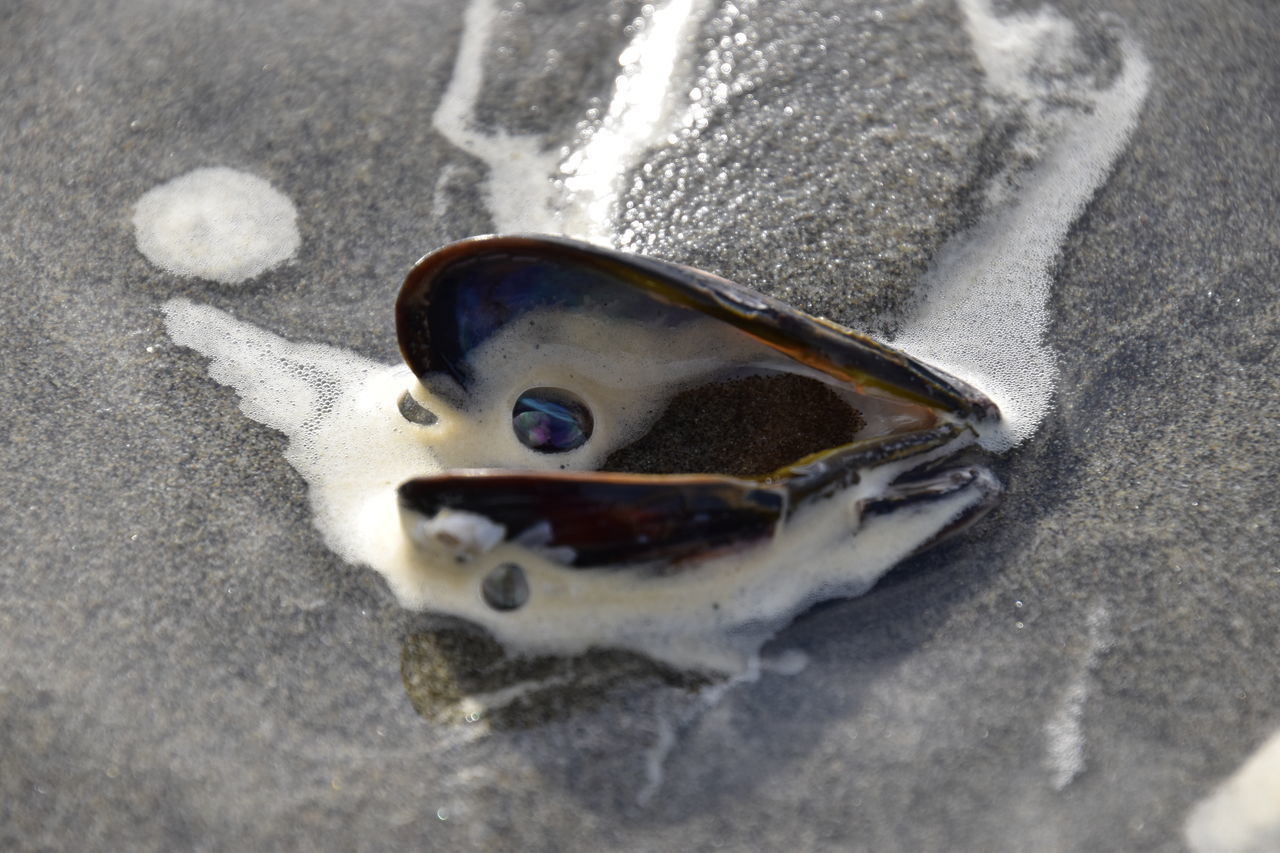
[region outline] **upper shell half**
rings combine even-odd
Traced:
[[[499,329],[536,310],[588,311],[673,326],[702,317],[721,321],[800,364],[809,366],[854,389],[878,389],[964,418],[981,419],[999,416],[995,404],[971,386],[871,338],[800,311],[780,301],[703,271],[650,257],[622,253],[563,238],[543,236],[500,236],[475,238],[454,243],[424,257],[408,275],[396,304],[396,328],[402,355],[415,374],[430,386],[436,374],[448,375],[464,388],[475,380],[470,355]]]

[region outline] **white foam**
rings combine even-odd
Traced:
[[[167,333],[176,344],[197,350],[210,359],[209,372],[213,379],[236,390],[244,414],[289,437],[285,458],[308,482],[314,522],[330,548],[353,564],[385,564],[402,546],[403,535],[382,542],[365,534],[370,521],[398,513],[394,490],[408,471],[424,474],[440,470],[439,463],[413,427],[399,415],[398,396],[414,381],[408,367],[383,365],[348,351],[319,344],[295,343],[238,320],[215,308],[176,298],[163,305]]]
[[[508,327],[475,354],[476,372],[486,380],[472,389],[465,414],[429,394],[403,366],[389,367],[328,346],[291,343],[208,306],[173,299],[163,307],[170,338],[211,358],[210,375],[236,389],[243,412],[289,437],[286,457],[308,483],[315,524],[331,548],[349,562],[377,569],[404,606],[456,615],[483,625],[510,648],[529,653],[577,654],[594,646],[629,648],[676,665],[739,672],[768,637],[798,611],[825,597],[861,594],[893,565],[983,498],[980,490],[967,490],[883,517],[861,519],[860,502],[877,497],[906,468],[955,451],[955,445],[866,471],[854,486],[796,512],[775,539],[664,576],[639,570],[591,571],[575,570],[515,541],[478,551],[462,564],[415,546],[402,529],[396,490],[403,481],[448,467],[595,468],[606,454],[630,440],[687,380],[724,367],[726,357],[753,359],[751,347],[736,350],[698,323],[684,333],[667,330],[659,350],[648,325],[603,318],[559,318]],[[549,456],[533,452],[517,441],[508,424],[512,401],[531,382],[569,388],[591,402],[597,425],[588,451]],[[529,602],[515,611],[496,611],[485,604],[480,585],[487,573],[506,561],[523,566],[531,592]],[[397,401],[406,388],[439,417],[430,427],[413,424],[401,417]],[[570,323],[546,339],[547,322]],[[588,359],[584,348],[606,343]]]
[[[456,173],[460,170],[459,165],[452,163],[448,163],[440,171],[436,179],[432,195],[431,214],[434,220],[442,220],[449,214],[447,190]]]
[[[708,0],[671,0],[660,7],[647,5],[632,26],[635,34],[618,59],[620,68],[605,116],[577,144],[562,152],[546,150],[538,137],[497,131],[485,132],[476,127],[475,113],[484,77],[484,53],[500,13],[494,0],[472,0],[465,12],[463,33],[450,83],[433,118],[434,125],[449,141],[482,160],[489,168],[483,193],[497,233],[560,233],[608,246],[616,245],[615,213],[623,181],[645,151],[664,138],[672,121],[670,106],[674,72]]]
[[[560,201],[560,192],[553,180],[560,159],[556,153],[545,151],[538,137],[497,131],[488,134],[477,128],[474,118],[483,80],[484,55],[499,13],[495,0],[471,0],[465,11],[463,31],[449,84],[433,117],[433,124],[448,140],[484,162],[490,168],[484,187],[484,196],[497,233],[524,232],[557,233],[559,229],[557,211]]]
[[[437,429],[436,453],[446,468],[481,467],[556,469],[566,465],[575,470],[593,470],[602,465],[609,454],[640,437],[661,412],[668,398],[678,389],[719,373],[727,363],[778,365],[775,352],[721,324],[707,321],[688,323],[679,328],[610,323],[573,313],[530,312],[471,354],[476,384],[468,390],[469,405],[449,422],[465,423],[465,430]],[[571,389],[593,413],[593,439],[576,450],[560,454],[543,454],[512,440],[510,413],[519,393],[533,387],[562,387]],[[450,397],[457,393],[451,384],[436,390]],[[439,399],[432,404],[438,410],[445,405]]]
[[[699,690],[694,701],[672,716],[658,716],[655,741],[645,753],[645,782],[637,794],[636,801],[639,806],[648,806],[660,790],[665,779],[666,763],[677,745],[682,734],[719,705],[730,692],[740,685],[757,682],[765,673],[791,677],[798,676],[810,663],[808,655],[797,649],[790,649],[768,658],[752,654],[740,671],[729,678],[707,685]]]
[[[1194,853],[1273,853],[1280,848],[1280,732],[1276,732],[1228,779],[1211,794],[1193,808],[1186,823],[1185,834],[1188,845]]]
[[[615,246],[619,240],[615,226],[618,200],[628,172],[645,152],[664,139],[673,123],[671,94],[675,69],[707,4],[693,0],[671,0],[659,8],[646,7],[646,16],[636,22],[637,34],[618,59],[623,71],[617,76],[609,107],[601,124],[566,158],[561,167],[568,203],[563,225],[565,232],[602,245]]]
[[[1092,676],[1100,655],[1109,646],[1108,631],[1109,613],[1103,605],[1097,605],[1089,613],[1086,621],[1087,631],[1086,650],[1064,691],[1058,710],[1046,723],[1047,761],[1051,776],[1051,783],[1055,790],[1062,791],[1084,770],[1086,740],[1082,722],[1085,705],[1089,697]]]
[[[300,245],[296,209],[291,201],[262,178],[225,167],[200,168],[148,191],[136,204],[133,221],[138,248],[153,264],[177,275],[198,277],[226,284],[235,284],[251,279],[293,257]]]
[[[991,207],[977,226],[949,240],[922,281],[923,298],[892,344],[973,384],[995,399],[1005,417],[1001,423],[986,428],[981,439],[988,450],[1004,450],[1031,436],[1048,413],[1057,379],[1057,356],[1044,341],[1051,318],[1047,305],[1055,265],[1070,228],[1108,176],[1135,125],[1149,86],[1150,67],[1137,44],[1125,38],[1120,45],[1125,64],[1108,87],[1089,91],[1076,80],[1069,85],[1052,72],[1074,52],[1074,25],[1050,9],[996,17],[985,0],[960,0],[974,46],[993,93],[1021,104],[1029,126],[1021,141],[1037,161],[1027,173],[1007,174],[992,182]],[[1062,106],[1064,93],[1072,95],[1075,106]]]
[[[714,682],[698,690],[694,701],[672,716],[658,716],[655,741],[645,754],[645,783],[637,793],[636,801],[639,806],[647,806],[660,790],[665,778],[666,763],[679,741],[681,734],[721,703],[726,696],[739,685],[757,682],[767,666],[757,654],[752,654],[744,662],[743,667],[729,678]],[[798,651],[799,657],[789,655],[778,669],[769,669],[787,675],[798,674],[807,664],[807,658]],[[804,663],[799,663],[799,658],[805,658]]]
[[[518,682],[502,688],[482,693],[473,693],[462,698],[458,704],[459,711],[466,717],[483,721],[493,711],[502,709],[521,699],[548,689],[573,683],[573,677],[566,675],[558,675]]]

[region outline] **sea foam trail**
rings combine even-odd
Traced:
[[[1073,54],[1074,25],[1051,9],[996,17],[985,0],[960,0],[974,46],[992,95],[1019,103],[1033,132],[1047,138],[1044,151],[1029,172],[1008,177],[1013,189],[1005,196],[1005,182],[995,182],[988,195],[990,210],[974,228],[957,235],[945,244],[921,282],[921,299],[892,344],[983,389],[1001,408],[1004,420],[981,435],[984,446],[995,451],[1005,450],[1032,435],[1049,411],[1057,378],[1057,357],[1045,340],[1051,317],[1047,305],[1056,262],[1070,228],[1108,176],[1136,124],[1149,85],[1151,70],[1139,47],[1127,38],[1120,41],[1124,65],[1108,87],[1087,94],[1084,106],[1065,112],[1050,106],[1061,92],[1061,81],[1043,73],[1042,58]]]
[[[485,48],[491,39],[498,12],[496,0],[473,0],[466,9],[462,34],[450,81],[433,116],[433,125],[446,139],[484,162],[490,170],[483,189],[486,205],[493,217],[495,232],[535,232],[554,233],[559,230],[557,211],[560,193],[551,178],[557,170],[558,156],[544,150],[537,136],[500,132],[484,133],[475,126],[474,115],[482,84]]]
[[[1066,687],[1057,711],[1046,723],[1045,730],[1047,744],[1046,757],[1054,790],[1062,791],[1085,769],[1086,761],[1085,749],[1086,741],[1083,724],[1085,706],[1090,694],[1090,687],[1099,658],[1109,645],[1109,614],[1104,605],[1096,605],[1087,615],[1087,645],[1083,656]]]
[[[697,23],[707,12],[706,0],[672,0],[650,14],[619,59],[622,71],[616,79],[610,106],[600,126],[562,162],[567,202],[564,219],[564,232],[602,245],[617,246],[618,238],[616,227],[618,201],[628,174],[645,152],[665,139],[674,122],[672,90],[675,72],[686,45],[691,42]]]
[[[433,118],[434,126],[451,142],[482,160],[489,168],[483,192],[497,232],[529,232],[563,234],[607,246],[617,245],[616,208],[626,177],[644,152],[663,140],[673,122],[671,93],[677,68],[699,20],[707,13],[708,0],[671,0],[660,7],[648,6],[634,24],[635,34],[617,60],[621,67],[604,118],[574,146],[562,152],[546,151],[538,136],[481,131],[476,127],[475,110],[483,81],[485,45],[490,41],[499,12],[493,0],[472,0],[465,14],[464,29],[450,83]]]

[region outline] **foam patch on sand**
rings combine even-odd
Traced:
[[[1195,853],[1272,853],[1280,849],[1280,731],[1270,737],[1239,769],[1208,797],[1196,805],[1189,815],[1185,830],[1186,842]]]
[[[225,167],[200,168],[159,186],[144,194],[136,204],[133,219],[138,250],[153,264],[176,275],[202,278],[225,284],[238,284],[255,277],[293,257],[300,245],[296,210],[291,200],[262,178]]]
[[[1085,652],[1067,684],[1057,711],[1046,723],[1045,730],[1047,744],[1046,757],[1054,790],[1063,791],[1086,767],[1086,740],[1083,721],[1085,706],[1089,698],[1094,671],[1101,655],[1109,646],[1109,613],[1103,605],[1096,605],[1087,616],[1087,643]]]
[[[520,232],[554,233],[558,231],[557,210],[560,193],[552,180],[559,159],[555,152],[546,151],[536,136],[500,132],[485,133],[475,123],[475,109],[484,79],[485,51],[500,13],[495,0],[472,0],[465,9],[462,34],[450,81],[433,116],[433,126],[449,141],[486,164],[489,171],[483,187],[483,194],[497,233]]]

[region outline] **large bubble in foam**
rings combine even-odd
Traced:
[[[296,209],[290,200],[262,178],[225,167],[200,168],[146,192],[136,204],[133,220],[138,248],[153,264],[177,275],[198,277],[226,284],[237,284],[255,277],[293,257],[300,245]]]

